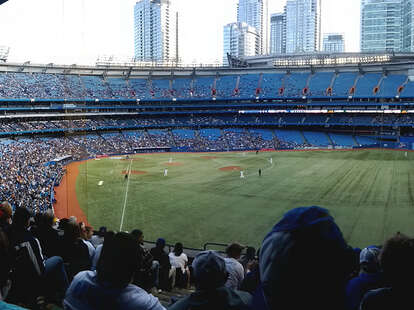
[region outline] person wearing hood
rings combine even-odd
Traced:
[[[345,287],[350,273],[356,268],[355,257],[353,249],[347,245],[340,230],[327,210],[322,208],[313,206],[296,208],[287,212],[266,236],[261,247],[259,265],[261,285],[254,295],[254,309],[280,309],[299,310],[308,309],[329,310],[334,309],[338,310],[345,309]]]
[[[252,296],[249,293],[240,291],[234,290],[225,286],[228,275],[226,268],[226,262],[220,255],[213,251],[205,251],[198,254],[195,258],[192,265],[196,289],[194,293],[179,300],[167,309],[170,310],[208,310],[212,309],[217,310],[245,310],[250,309]]]
[[[137,286],[131,284],[134,274],[142,261],[142,257],[136,244],[136,240],[129,233],[119,232],[112,238],[105,239],[101,255],[98,262],[97,271],[84,271],[77,274],[74,278],[66,294],[64,301],[65,310],[131,310],[135,309],[146,310],[164,310],[158,299]]]

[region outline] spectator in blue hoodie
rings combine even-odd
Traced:
[[[345,287],[350,273],[357,268],[355,264],[355,255],[353,249],[347,245],[340,230],[327,210],[322,208],[313,206],[294,209],[286,213],[265,238],[261,246],[259,265],[261,282],[259,292],[254,292],[254,309],[279,309],[300,310],[307,309],[330,310],[338,310],[345,309]]]
[[[383,275],[380,269],[379,261],[379,257],[380,249],[375,246],[370,246],[362,250],[360,254],[360,271],[358,276],[351,279],[348,283],[346,288],[347,306],[347,310],[355,310],[359,309],[359,306],[364,295],[370,290],[382,287],[384,281],[383,279]]]
[[[156,298],[137,286],[131,284],[135,271],[138,269],[142,259],[135,240],[130,234],[121,232],[116,234],[113,238],[105,239],[101,255],[98,262],[97,271],[85,271],[78,273],[75,277],[68,290],[64,302],[65,310],[133,310],[137,309],[144,310],[163,310],[165,309]]]

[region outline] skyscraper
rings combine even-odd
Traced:
[[[320,11],[321,9],[320,0],[288,0],[285,7],[286,25],[286,53],[306,53],[318,51],[320,48],[320,20],[321,16]]]
[[[375,52],[380,51],[402,51],[403,41],[404,43],[403,32],[405,32],[406,44],[407,49],[411,44],[406,43],[411,35],[412,31],[410,26],[411,18],[408,17],[409,12],[402,12],[402,3],[408,3],[413,1],[391,0],[361,0],[361,51],[366,52],[371,51]],[[407,18],[404,28],[402,27],[403,15]]]
[[[324,52],[337,53],[341,53],[345,52],[345,44],[344,35],[339,33],[325,33],[323,37],[323,50]]]
[[[135,57],[136,61],[144,61],[159,62],[176,61],[176,33],[175,29],[176,25],[175,19],[176,15],[172,9],[170,0],[140,0],[135,4],[134,11],[134,25]]]
[[[259,54],[260,41],[260,37],[256,29],[246,23],[231,23],[224,26],[223,32],[224,36],[223,49],[223,63],[226,64],[227,62],[227,53],[233,56],[238,57],[254,56]]]
[[[270,22],[270,54],[281,54],[286,52],[285,39],[285,15],[282,13],[276,13],[271,15]]]
[[[259,54],[264,55],[269,53],[269,29],[268,6],[268,0],[239,0],[238,4],[237,13],[237,22],[241,23],[245,23],[255,28],[260,38]]]

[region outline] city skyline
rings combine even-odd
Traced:
[[[133,7],[137,1],[131,0],[45,0],[35,3],[29,0],[10,0],[0,7],[0,28],[9,30],[0,36],[0,45],[5,45],[11,47],[9,61],[29,61],[40,63],[93,64],[99,56],[112,55],[123,57],[133,57],[134,53],[133,26]],[[180,55],[184,63],[213,63],[222,59],[223,47],[223,26],[237,20],[237,0],[228,0],[224,1],[212,0],[208,2],[195,0],[175,0],[177,9],[180,13]],[[345,33],[347,51],[354,52],[359,51],[359,36],[360,0],[349,0],[345,2],[338,0],[324,0],[322,6],[322,32],[338,32]],[[285,1],[269,1],[269,16],[274,13],[282,12]],[[19,19],[14,18],[19,15]]]

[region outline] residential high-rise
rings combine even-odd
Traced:
[[[260,38],[259,54],[264,55],[269,53],[269,31],[268,4],[268,0],[239,0],[238,4],[237,13],[237,22],[241,23],[245,23],[255,28]]]
[[[224,36],[223,49],[223,63],[227,65],[227,53],[233,56],[238,57],[242,57],[259,55],[260,49],[260,37],[256,29],[246,23],[231,23],[224,26],[223,32]]]
[[[282,13],[276,13],[271,15],[270,22],[270,54],[281,54],[286,52],[285,39],[285,15]]]
[[[410,14],[408,10],[406,12],[402,12],[402,6],[404,2],[407,6],[412,1],[392,0],[361,0],[361,31],[360,46],[362,52],[402,51],[404,45],[411,50],[411,43],[409,43],[412,31],[410,24],[411,24],[411,19],[408,15]],[[406,21],[403,28],[403,16],[405,17]]]
[[[345,42],[344,35],[339,33],[328,33],[323,35],[323,50],[324,52],[337,53],[341,53],[345,52]]]
[[[134,25],[135,57],[136,61],[161,62],[176,61],[176,24],[175,19],[177,15],[173,12],[170,0],[140,0],[135,4],[134,13]]]
[[[288,0],[285,7],[286,29],[286,53],[308,53],[315,52],[320,50],[321,8],[320,0]]]

